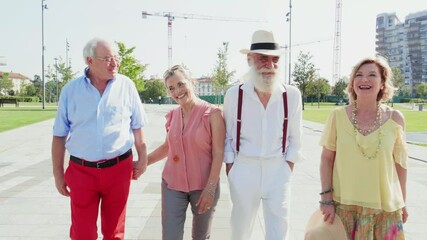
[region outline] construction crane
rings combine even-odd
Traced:
[[[301,46],[314,44],[323,42],[330,41],[333,39],[331,38],[326,38],[328,39],[324,39],[312,41],[301,42],[293,44],[292,43],[292,47],[297,47]],[[288,44],[284,46],[280,46],[280,48],[283,48],[285,52],[284,57],[285,55],[285,61],[284,66],[287,66],[289,61],[290,61],[287,57],[289,52],[291,49]],[[288,76],[288,83],[290,86],[291,82],[291,65],[289,68],[285,68],[285,81],[287,76]]]
[[[332,84],[334,84],[340,80],[341,57],[341,32],[342,10],[342,0],[336,0],[335,24],[334,46],[333,47],[334,54],[333,55],[333,69]]]
[[[174,18],[192,19],[205,20],[226,21],[250,22],[261,22],[263,21],[251,19],[237,18],[217,17],[204,15],[188,14],[181,13],[163,12],[158,12],[150,13],[146,11],[142,11],[142,18],[145,19],[149,16],[166,17],[168,20],[167,27],[168,25],[168,63],[169,69],[172,65],[172,22],[176,19]]]

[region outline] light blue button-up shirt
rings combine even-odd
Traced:
[[[62,90],[59,101],[58,109],[53,129],[53,136],[65,137],[68,136],[65,146],[67,150],[71,155],[90,161],[95,161],[105,159],[111,159],[124,153],[133,146],[134,140],[132,130],[142,128],[147,122],[145,113],[139,95],[133,82],[127,77],[119,74],[113,79],[109,80],[106,88],[102,95],[91,83],[91,81],[86,74],[87,68],[84,75],[69,82]]]

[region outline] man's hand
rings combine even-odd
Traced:
[[[133,180],[137,180],[146,170],[147,166],[147,161],[141,160],[137,160],[139,161],[133,161],[133,171],[132,178]]]
[[[67,186],[66,182],[65,184],[64,176],[56,177],[55,178],[55,184],[58,191],[61,195],[69,197],[70,195]]]

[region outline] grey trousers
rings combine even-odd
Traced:
[[[191,210],[193,214],[192,233],[192,240],[201,240],[210,239],[211,226],[212,220],[220,194],[220,188],[218,184],[213,205],[211,209],[203,214],[199,214],[196,204],[202,192],[201,190],[186,192],[182,192],[169,189],[163,180],[162,185],[162,240],[182,240],[184,233],[184,225],[186,218],[186,213],[189,203],[191,206]]]

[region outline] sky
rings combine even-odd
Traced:
[[[80,75],[85,67],[82,50],[87,41],[95,37],[100,37],[124,43],[128,48],[135,47],[134,56],[142,64],[147,64],[146,77],[156,76],[161,77],[168,66],[168,30],[166,17],[152,16],[142,19],[142,11],[153,13],[171,12],[177,14],[190,14],[210,16],[212,20],[190,19],[176,18],[172,24],[172,64],[183,64],[188,67],[194,77],[211,76],[217,61],[217,53],[223,46],[223,42],[229,42],[228,57],[228,69],[235,72],[235,81],[248,70],[246,58],[239,50],[250,47],[252,33],[257,30],[264,29],[273,31],[277,40],[283,47],[289,44],[289,24],[285,16],[289,9],[289,0],[282,1],[274,0],[182,0],[178,1],[168,0],[44,0],[48,8],[44,12],[45,71],[55,64],[54,58],[66,59],[66,39],[70,46],[68,55],[73,71]],[[0,0],[0,30],[0,71],[21,73],[31,78],[36,74],[41,76],[42,68],[42,19],[41,0]],[[363,58],[375,55],[375,21],[378,14],[395,12],[402,22],[408,14],[427,10],[427,0],[343,0],[342,9],[341,40],[341,76],[348,76],[353,65]],[[300,52],[311,53],[313,62],[320,76],[331,80],[333,72],[333,48],[335,29],[335,0],[292,0],[291,64],[294,65]],[[281,63],[287,70],[289,58],[287,54],[281,57]],[[258,22],[236,21],[231,19],[252,19]],[[214,18],[227,18],[231,21],[218,21]]]

